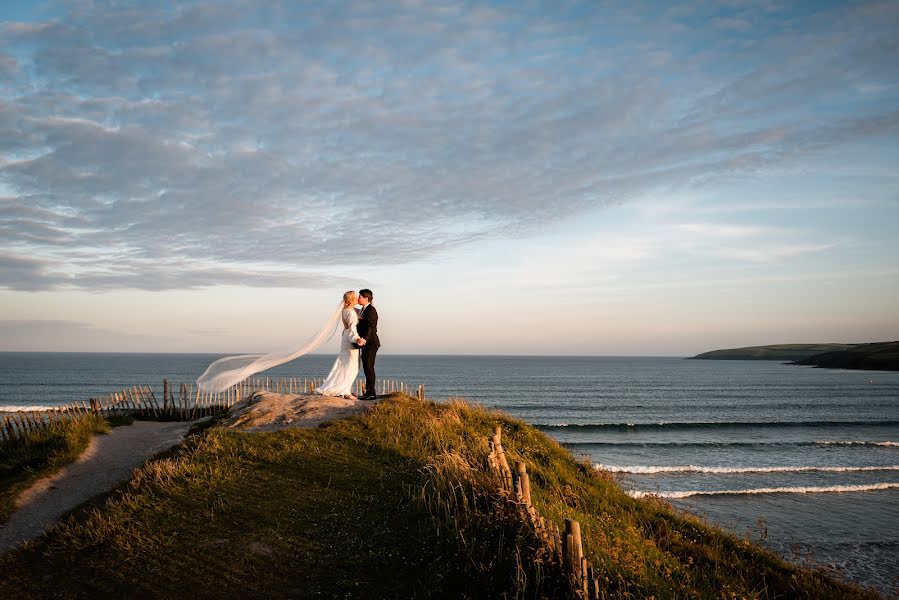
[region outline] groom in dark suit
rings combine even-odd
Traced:
[[[358,301],[362,308],[357,329],[359,336],[365,340],[365,344],[361,346],[361,358],[366,381],[363,400],[372,400],[376,398],[376,376],[374,367],[377,353],[380,346],[380,342],[377,334],[378,314],[372,303],[374,294],[368,289],[361,289],[358,294]]]

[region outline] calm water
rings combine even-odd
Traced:
[[[457,357],[379,355],[379,376],[425,385],[429,398],[458,396],[504,410],[540,426],[575,452],[616,472],[622,485],[634,494],[650,492],[670,498],[673,503],[764,543],[785,555],[826,565],[849,577],[888,593],[899,589],[899,373],[825,370],[754,361],[693,361],[669,358]],[[176,383],[193,381],[217,355],[0,353],[0,409],[24,406],[50,406],[113,391],[134,383],[161,387],[163,376]],[[325,376],[334,357],[313,354],[269,372],[273,375]]]

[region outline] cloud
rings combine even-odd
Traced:
[[[252,5],[237,0],[174,6],[68,4],[53,21],[1,24],[0,97],[0,285],[10,288],[163,289],[242,283],[249,285],[332,286],[348,281],[332,273],[418,261],[485,238],[527,236],[553,222],[657,191],[707,185],[722,179],[750,176],[824,148],[896,130],[897,11],[888,4],[867,3],[805,15],[740,7],[707,15],[701,7],[668,15],[627,3],[609,11],[588,3],[565,9],[552,4],[473,6],[463,3],[354,2],[321,6],[281,2]],[[698,27],[711,17],[722,27],[741,29],[742,46],[729,33]]]

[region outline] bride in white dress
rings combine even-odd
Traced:
[[[358,299],[355,291],[347,291],[343,296],[343,309],[341,313],[341,318],[344,328],[341,337],[340,349],[333,366],[327,378],[322,385],[313,391],[318,394],[355,400],[356,396],[352,394],[352,388],[358,375],[359,365],[360,346],[365,345],[365,340],[359,337],[357,330],[358,314],[355,308]]]

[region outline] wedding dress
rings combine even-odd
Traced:
[[[337,397],[351,394],[358,375],[360,348],[352,346],[361,340],[357,332],[358,314],[355,309],[345,308],[342,312],[341,317],[344,327],[341,338],[340,350],[328,376],[321,386],[313,390],[318,394]]]

